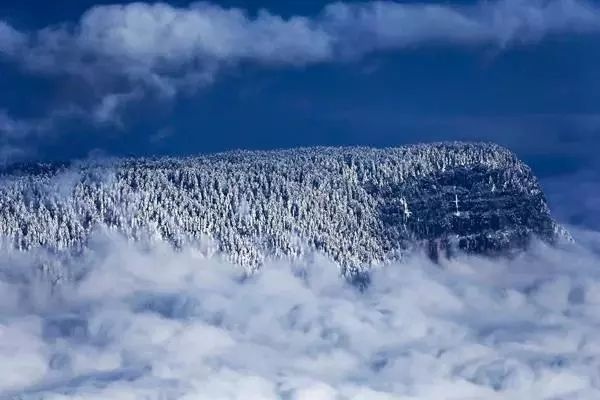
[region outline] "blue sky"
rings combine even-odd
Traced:
[[[59,1],[49,4],[27,0],[1,2],[0,13],[0,154],[3,161],[83,158],[90,154],[131,155],[194,154],[240,148],[259,149],[320,145],[360,145],[391,146],[431,140],[488,140],[507,145],[530,163],[541,177],[577,172],[594,164],[600,140],[600,4],[581,0],[509,0],[478,2],[344,2],[333,5],[320,1],[217,1],[210,3],[143,3],[108,6],[109,2]]]

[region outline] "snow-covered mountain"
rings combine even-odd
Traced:
[[[542,191],[530,169],[511,152],[494,144],[438,143],[386,149],[358,148],[314,148],[261,152],[233,152],[189,158],[132,159],[66,164],[13,165],[0,171],[0,234],[8,245],[21,250],[42,247],[55,251],[75,251],[84,248],[92,231],[99,228],[115,230],[134,240],[145,238],[165,239],[178,247],[208,237],[234,261],[251,268],[259,265],[266,257],[297,256],[314,249],[324,252],[349,270],[395,260],[414,248],[424,246],[434,257],[442,250],[461,249],[468,252],[493,253],[524,247],[535,236],[552,243],[567,233],[552,219]]]

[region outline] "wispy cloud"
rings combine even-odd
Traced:
[[[22,50],[27,45],[26,42],[27,38],[26,34],[20,32],[16,30],[5,22],[0,21],[0,54],[8,56],[15,56],[18,50]]]
[[[30,145],[38,137],[57,133],[54,132],[55,126],[65,119],[83,115],[81,110],[75,108],[69,109],[56,109],[41,118],[34,119],[30,119],[17,118],[10,115],[7,111],[0,108],[0,165],[13,162],[31,156],[36,150],[35,146]]]
[[[75,23],[65,23],[30,32],[17,30],[4,22],[0,22],[0,56],[19,65],[29,73],[76,78],[80,83],[82,95],[87,97],[87,108],[79,104],[91,118],[104,122],[114,120],[124,104],[134,100],[155,96],[170,98],[182,91],[195,91],[213,82],[220,70],[245,63],[251,63],[275,67],[293,67],[358,58],[375,51],[390,51],[431,44],[505,47],[518,44],[534,43],[549,35],[558,35],[600,32],[600,7],[586,0],[500,0],[482,1],[474,5],[451,5],[413,4],[379,1],[360,3],[335,3],[325,6],[318,15],[282,17],[263,10],[254,15],[238,8],[226,8],[210,3],[194,3],[186,7],[177,7],[163,3],[135,3],[123,5],[97,6],[90,9]]]
[[[27,155],[28,150],[16,144],[28,137],[38,130],[33,122],[15,119],[8,114],[5,110],[0,109],[0,165],[11,162]]]

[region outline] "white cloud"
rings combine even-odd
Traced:
[[[255,275],[243,280],[242,270],[215,257],[206,258],[191,247],[175,253],[166,244],[144,249],[113,239],[99,240],[93,250],[74,260],[59,260],[40,254],[3,252],[0,261],[0,396],[28,399],[100,398],[291,399],[454,399],[477,398],[495,399],[596,398],[600,393],[597,325],[600,321],[598,233],[587,233],[590,248],[553,249],[541,245],[512,260],[491,260],[463,257],[435,266],[421,256],[374,271],[372,285],[363,293],[347,285],[338,275],[337,266],[317,256],[295,263],[273,262]],[[53,286],[49,283],[56,272],[80,278]]]
[[[282,17],[264,10],[252,15],[241,9],[223,7],[210,3],[194,3],[186,7],[177,7],[163,3],[138,3],[96,6],[86,11],[77,23],[51,26],[35,32],[19,32],[0,20],[0,54],[20,64],[33,73],[71,76],[81,80],[82,92],[96,108],[100,107],[102,120],[118,119],[103,114],[107,109],[118,113],[119,107],[104,107],[111,101],[141,90],[147,94],[171,97],[183,90],[194,91],[211,83],[220,70],[246,62],[272,66],[301,66],[360,57],[374,51],[391,50],[437,43],[446,45],[505,46],[516,43],[534,42],[550,35],[600,32],[600,8],[591,2],[583,0],[512,0],[482,1],[474,5],[451,5],[413,4],[388,1],[375,1],[360,3],[334,3],[327,6],[318,15]],[[95,110],[87,110],[94,120]]]
[[[19,48],[23,48],[26,44],[26,35],[16,30],[6,23],[0,20],[0,55],[13,56]]]
[[[127,93],[114,93],[106,94],[95,107],[92,112],[94,122],[101,124],[107,124],[107,123],[122,127],[123,124],[119,117],[120,113],[119,111],[130,103],[141,97],[141,93],[138,91],[134,91]]]
[[[163,66],[177,67],[208,61],[233,61],[243,59],[253,59],[260,62],[273,63],[304,63],[329,57],[331,37],[308,18],[296,16],[286,20],[265,11],[251,19],[240,9],[226,9],[206,3],[196,4],[186,8],[176,8],[166,4],[155,4],[135,3],[130,5],[101,6],[93,8],[84,14],[80,22],[77,40],[83,48],[130,63],[149,65],[155,68]]]
[[[341,3],[334,4],[325,9],[326,20],[334,27],[334,32],[343,32],[363,45],[361,51],[367,52],[382,48],[398,48],[432,42],[452,44],[497,44],[502,46],[516,42],[528,42],[538,40],[549,34],[563,34],[587,32],[596,32],[600,30],[600,9],[591,3],[577,0],[499,0],[501,1],[481,2],[474,7],[425,4],[412,4],[378,1],[356,5]],[[348,41],[347,45],[356,46],[356,41]]]
[[[326,6],[320,14],[312,17],[296,16],[284,18],[263,10],[253,17],[243,10],[235,8],[228,9],[209,3],[195,3],[182,9],[163,3],[135,3],[123,5],[96,6],[87,11],[72,30],[63,27],[43,29],[35,34],[38,45],[37,52],[56,56],[49,68],[62,68],[60,57],[69,53],[80,61],[82,55],[93,55],[97,57],[93,62],[116,63],[132,74],[150,70],[158,74],[173,74],[190,70],[210,70],[216,64],[234,64],[245,60],[265,64],[283,64],[300,65],[337,60],[342,50],[364,53],[387,48],[398,48],[435,42],[451,44],[504,44],[537,40],[549,34],[564,34],[600,31],[600,9],[591,3],[581,0],[502,0],[469,6],[414,4],[379,1],[360,3],[334,3]]]

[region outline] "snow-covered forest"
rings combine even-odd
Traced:
[[[187,158],[125,159],[72,163],[13,165],[2,170],[0,176],[0,233],[8,246],[21,250],[42,247],[54,251],[77,251],[85,246],[90,235],[96,229],[116,230],[131,239],[166,240],[177,247],[209,238],[234,262],[253,268],[261,264],[266,257],[297,256],[312,250],[321,251],[350,270],[399,259],[412,248],[425,246],[431,254],[458,248],[466,251],[488,253],[523,247],[534,235],[551,242],[565,232],[552,220],[543,194],[531,170],[510,151],[493,144],[439,143],[386,149],[358,148],[313,148],[263,152],[234,152]]]

